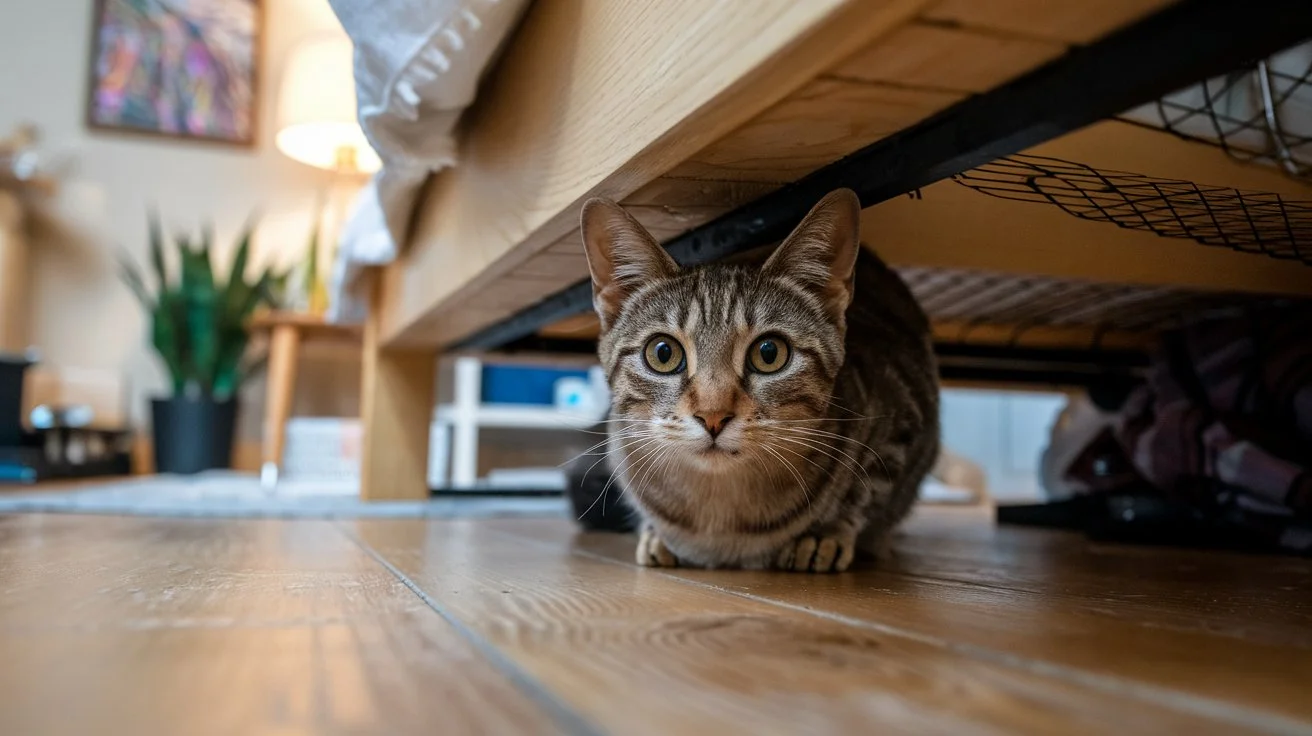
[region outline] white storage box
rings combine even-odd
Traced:
[[[278,486],[278,493],[325,495],[330,494],[357,494],[359,487],[362,429],[358,419],[329,417],[298,417],[288,420],[281,475]],[[435,422],[430,431],[429,472],[429,487],[440,487],[445,481],[449,443],[447,426]]]

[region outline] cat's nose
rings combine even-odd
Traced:
[[[694,418],[705,428],[709,435],[713,438],[717,437],[728,423],[734,416],[734,414],[723,412],[716,412],[712,411],[695,413]]]

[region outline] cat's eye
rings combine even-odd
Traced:
[[[758,373],[767,374],[774,373],[780,370],[787,364],[790,354],[790,348],[787,342],[781,337],[774,335],[768,335],[759,338],[752,344],[748,351],[748,363],[751,370]]]
[[[667,335],[660,334],[653,337],[648,341],[644,350],[644,358],[648,366],[657,373],[666,374],[681,372],[686,366],[685,355],[682,345],[675,339]]]

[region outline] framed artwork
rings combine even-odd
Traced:
[[[86,119],[90,127],[251,146],[255,141],[262,15],[261,0],[97,0],[95,7]]]

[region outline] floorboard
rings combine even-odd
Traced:
[[[723,732],[856,732],[875,722],[895,732],[947,732],[1106,733],[1109,725],[1172,732],[1224,724],[1229,732],[1264,730],[1261,714],[1233,713],[1223,707],[1191,709],[1073,676],[1060,676],[983,651],[945,646],[940,640],[810,612],[770,600],[731,594],[734,579],[769,579],[805,598],[847,585],[855,596],[878,602],[884,592],[863,590],[854,576],[819,578],[723,571],[693,573],[716,584],[689,584],[685,573],[640,569],[629,563],[631,539],[616,537],[582,537],[574,544],[571,526],[557,521],[410,523],[364,521],[355,526],[361,539],[424,590],[603,730],[624,733]],[[594,545],[608,545],[614,554],[596,553]]]
[[[631,537],[579,534],[567,519],[290,521],[173,519],[31,514],[0,518],[0,733],[760,733],[1179,733],[1312,733],[1312,706],[1304,694],[1312,672],[1312,561],[1088,543],[1079,535],[993,526],[984,515],[936,510],[917,515],[886,562],[837,576],[637,568],[632,562]]]
[[[121,733],[125,734],[396,733],[553,733],[566,731],[380,564],[327,522],[229,521],[33,515],[0,518],[0,734]]]
[[[1065,564],[1053,564],[1047,588],[1030,573],[1023,584],[1040,590],[1008,586],[1006,564],[991,563],[985,547],[974,557],[973,568],[989,568],[988,584],[920,575],[938,559],[948,559],[961,568],[969,547],[952,556],[955,541],[942,538],[932,545],[933,534],[921,525],[901,540],[895,560],[876,569],[871,566],[845,576],[811,578],[803,582],[773,573],[670,570],[658,573],[695,585],[926,642],[982,659],[1082,685],[1129,700],[1169,704],[1174,708],[1235,726],[1279,731],[1312,728],[1312,702],[1301,695],[1312,674],[1311,630],[1288,621],[1305,617],[1310,601],[1307,568],[1295,560],[1291,576],[1273,590],[1257,592],[1249,582],[1216,577],[1210,596],[1203,592],[1187,598],[1156,598],[1163,576],[1143,573],[1152,561],[1140,558],[1135,570],[1122,578],[1102,577],[1102,588],[1070,584],[1098,554],[1073,535],[1010,529],[1001,537],[1036,536],[1067,550]],[[575,553],[632,567],[632,541],[610,534],[575,539]],[[498,527],[556,546],[575,537],[557,526],[503,520]],[[1244,558],[1254,572],[1280,558]],[[1208,555],[1193,554],[1193,566],[1205,568]],[[1053,552],[1037,545],[1030,554],[1039,558]],[[922,545],[934,551],[928,560],[917,548]],[[1251,590],[1254,600],[1245,600],[1244,590]],[[1070,549],[1086,549],[1084,556]]]

